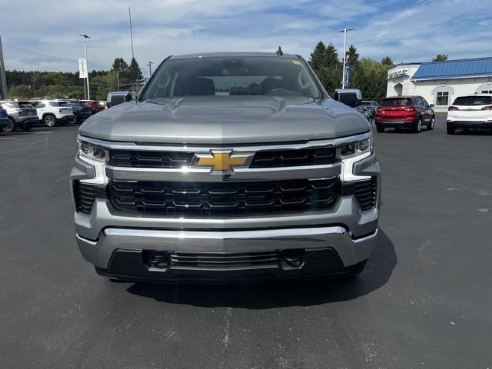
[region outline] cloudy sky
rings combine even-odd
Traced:
[[[78,35],[84,33],[91,37],[87,42],[89,69],[109,70],[115,57],[131,58],[131,48],[128,7],[131,7],[134,39],[134,52],[144,74],[148,73],[147,62],[152,61],[156,67],[167,55],[206,51],[275,51],[280,44],[287,53],[296,53],[308,58],[317,42],[333,43],[340,51],[343,47],[343,35],[337,31],[345,27],[356,28],[348,34],[347,43],[355,45],[361,56],[379,60],[388,55],[396,62],[412,62],[429,61],[438,53],[448,54],[450,59],[492,56],[492,13],[490,1],[477,0],[392,0],[380,1],[358,0],[100,0],[68,1],[52,0],[16,0],[3,7],[0,13],[0,28],[6,69],[62,71],[78,71],[77,61],[84,53],[83,39]]]

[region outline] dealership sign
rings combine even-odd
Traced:
[[[388,79],[393,79],[401,77],[407,77],[408,75],[408,70],[406,69],[401,69],[393,72],[388,73]]]
[[[79,78],[86,78],[88,77],[87,64],[86,59],[82,58],[80,58],[78,59],[79,69]]]

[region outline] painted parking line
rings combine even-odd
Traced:
[[[50,134],[55,133],[52,131],[40,131],[36,132],[15,132],[16,135],[22,135],[39,134]]]
[[[15,140],[18,138],[16,137],[0,137],[0,140]]]

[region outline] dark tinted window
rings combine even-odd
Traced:
[[[487,105],[492,104],[492,96],[463,96],[465,97],[460,97],[456,98],[453,104],[454,105],[463,105],[467,106],[482,105]]]
[[[110,102],[112,106],[117,105],[126,102],[127,100],[125,95],[114,95],[112,97],[111,95],[111,100]]]
[[[412,99],[410,98],[386,98],[388,99],[383,99],[380,105],[383,106],[407,106],[412,105]]]
[[[71,106],[68,102],[62,101],[58,102],[49,102],[50,105],[54,107],[69,107]]]

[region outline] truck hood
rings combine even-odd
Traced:
[[[227,144],[274,143],[338,138],[367,132],[371,129],[366,119],[355,110],[328,98],[320,103],[304,98],[284,98],[264,96],[204,96],[167,99],[158,99],[151,101],[124,103],[97,114],[87,120],[80,128],[80,135],[110,141],[123,141],[153,143],[200,144],[222,145]]]

